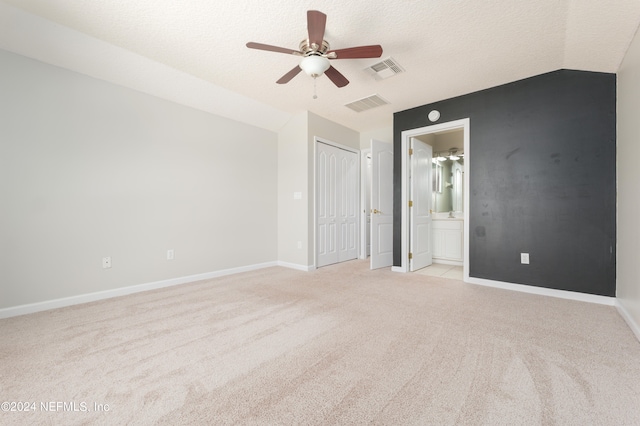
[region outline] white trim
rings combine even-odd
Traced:
[[[316,269],[314,265],[308,265],[308,266],[297,264],[282,261],[278,261],[276,266],[286,267],[286,268],[298,270],[308,272]]]
[[[371,230],[367,230],[367,209],[370,209],[370,205],[366,205],[366,199],[367,194],[366,187],[368,179],[368,174],[366,158],[367,154],[371,154],[371,148],[360,149],[360,210],[359,208],[360,216],[360,252],[359,259],[365,260],[368,258],[367,251],[367,232]],[[369,192],[369,198],[371,195]]]
[[[609,297],[570,291],[553,289],[529,285],[510,283],[472,277],[465,280],[467,283],[521,292],[540,295],[572,300],[599,304],[613,306],[617,303],[615,297]]]
[[[403,267],[392,266],[391,269],[392,272],[399,272],[404,273],[406,272]]]
[[[112,298],[131,294],[199,281],[276,266],[279,266],[279,262],[269,262],[228,269],[206,273],[193,275],[131,286],[62,298],[12,307],[0,309],[0,319],[33,313],[70,306]]]
[[[640,341],[640,326],[629,313],[619,299],[615,299],[615,306],[619,313],[623,318],[634,334],[636,338]]]
[[[409,272],[409,263],[408,259],[409,247],[409,216],[408,203],[409,189],[408,185],[409,177],[409,157],[408,152],[410,145],[410,139],[417,136],[449,130],[458,129],[463,129],[464,147],[465,158],[464,159],[464,185],[465,189],[464,196],[464,249],[463,277],[466,282],[469,278],[469,196],[470,190],[469,181],[470,159],[470,118],[462,119],[403,131],[401,134],[401,161],[402,165],[401,182],[401,206],[402,211],[401,216],[401,265],[397,271]]]
[[[322,144],[333,146],[340,149],[354,153],[359,155],[361,151],[360,149],[351,147],[349,146],[334,142],[329,140],[322,137],[314,136],[314,140],[316,144],[319,143],[324,143]]]
[[[411,137],[407,136],[406,132],[402,132],[401,141],[401,266],[393,266],[397,272],[409,272],[409,264],[408,257],[410,240],[408,235],[410,231],[409,222],[410,222],[409,211],[407,207],[408,203],[409,180],[410,166],[410,161],[408,153]]]

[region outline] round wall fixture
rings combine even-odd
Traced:
[[[437,121],[440,117],[440,112],[436,110],[431,110],[428,115],[428,119],[432,122],[433,122]]]

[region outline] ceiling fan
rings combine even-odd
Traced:
[[[250,42],[245,45],[249,48],[302,56],[301,63],[288,72],[277,81],[278,85],[287,83],[303,70],[314,79],[324,74],[338,87],[345,87],[350,82],[340,72],[330,65],[329,60],[338,59],[375,58],[382,56],[382,47],[378,45],[372,45],[330,50],[330,45],[324,38],[327,15],[316,10],[308,10],[307,15],[308,38],[301,41],[299,45],[299,50],[294,50],[260,43]]]

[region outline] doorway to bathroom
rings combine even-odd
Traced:
[[[469,182],[470,148],[469,118],[403,131],[401,139],[402,147],[402,207],[401,230],[402,266],[396,269],[403,272],[418,271],[432,264],[436,265],[439,270],[446,271],[462,267],[462,279],[468,279],[469,227],[468,220]],[[425,153],[432,153],[427,160]]]

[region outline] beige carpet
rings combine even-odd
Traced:
[[[307,273],[281,268],[273,268],[0,321],[0,401],[37,403],[31,412],[0,412],[0,424],[377,424],[400,425],[503,424],[640,425],[640,345],[614,308],[464,284],[459,281],[421,275],[368,270],[367,262],[353,261]],[[108,411],[94,411],[108,404]]]

